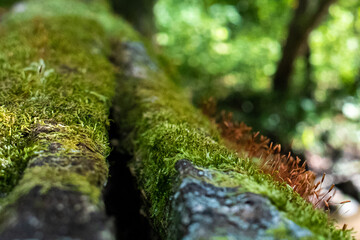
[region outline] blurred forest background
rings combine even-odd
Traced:
[[[326,185],[336,184],[338,193],[333,201],[335,207],[337,202],[350,199],[352,202],[335,211],[340,223],[344,222],[360,230],[359,204],[360,200],[360,35],[360,0],[175,0],[112,0],[114,10],[132,23],[138,30],[151,39],[154,44],[164,55],[164,59],[170,59],[168,69],[176,81],[191,92],[194,104],[200,107],[203,102],[211,97],[217,100],[217,112],[225,110],[233,113],[236,120],[243,122],[282,145],[284,151],[291,151],[307,160],[309,168],[320,176],[326,172]],[[10,0],[1,0],[4,6],[16,1]],[[0,7],[0,13],[6,9]]]

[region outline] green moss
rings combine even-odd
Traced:
[[[120,123],[128,128],[133,128],[132,141],[126,140],[125,146],[135,153],[135,168],[140,178],[139,182],[151,203],[150,211],[159,231],[165,234],[164,230],[170,224],[171,220],[168,214],[170,197],[172,193],[173,181],[176,174],[174,167],[176,161],[185,158],[200,166],[224,171],[229,173],[217,176],[215,181],[219,185],[233,187],[239,187],[239,191],[247,191],[267,196],[275,206],[289,218],[299,225],[309,229],[320,239],[351,239],[350,232],[336,229],[333,223],[328,217],[326,213],[320,210],[314,210],[313,206],[304,200],[288,186],[274,181],[271,176],[263,174],[251,160],[239,157],[233,152],[225,148],[215,129],[199,111],[193,108],[181,90],[168,80],[160,75],[151,76],[145,80],[129,80],[119,87],[120,91],[117,103],[121,103],[125,96],[133,96],[131,104],[128,100],[124,103],[122,116],[128,116]]]
[[[99,163],[93,171],[79,174],[61,167],[42,166],[28,169],[17,187],[7,199],[8,203],[25,193],[34,186],[41,185],[45,191],[52,186],[79,191],[89,195],[95,202],[99,195],[98,181],[103,182],[105,158],[109,151],[106,131],[109,124],[108,111],[114,91],[114,69],[106,58],[110,50],[109,38],[140,39],[124,22],[108,14],[108,8],[99,1],[93,1],[92,5],[81,1],[65,0],[33,0],[25,3],[25,12],[10,12],[4,19],[0,28],[0,194],[8,193],[19,180],[25,167],[30,159],[49,156],[47,141],[60,143],[62,148],[57,154],[61,157],[74,151],[82,151],[78,143],[83,141],[89,153]],[[187,158],[197,165],[229,172],[229,176],[219,175],[217,179],[225,185],[238,186],[243,190],[265,195],[289,218],[301,226],[307,227],[320,238],[333,239],[350,239],[350,232],[337,230],[324,212],[316,210],[287,186],[273,181],[271,177],[260,172],[250,160],[241,158],[223,146],[215,127],[198,111],[193,108],[183,93],[164,76],[155,74],[147,80],[124,80],[119,88],[118,102],[126,115],[120,116],[122,127],[126,130],[133,129],[132,140],[127,142],[127,148],[134,151],[140,183],[151,202],[151,212],[159,229],[165,229],[170,221],[168,214],[168,201],[172,191],[172,180],[176,174],[174,165],[177,160]],[[50,125],[61,130],[45,133],[37,133],[36,127]]]
[[[13,202],[21,196],[26,194],[32,189],[37,186],[41,186],[42,194],[53,188],[53,187],[66,190],[79,191],[89,196],[93,203],[98,203],[100,199],[101,190],[96,186],[92,184],[89,181],[88,177],[62,169],[50,167],[36,167],[29,169],[19,183],[19,186],[15,188],[11,195],[10,194],[7,203]],[[7,206],[7,204],[2,206],[3,207]]]
[[[115,70],[107,58],[110,47],[110,39],[125,34],[129,38],[136,36],[125,23],[111,15],[103,1],[95,1],[91,4],[80,1],[58,0],[35,0],[25,2],[25,12],[11,12],[2,20],[0,28],[0,197],[10,192],[22,176],[24,170],[30,159],[56,157],[48,152],[49,143],[58,143],[62,145],[57,151],[58,157],[65,159],[70,154],[79,153],[84,154],[84,158],[91,160],[94,168],[81,174],[93,185],[97,186],[105,181],[107,170],[105,159],[109,152],[107,129],[109,125],[108,113],[115,86],[114,76]],[[60,129],[57,131],[37,132],[38,126],[45,126]],[[28,170],[23,178],[30,178],[34,170]],[[115,33],[111,33],[116,28],[120,29]],[[90,194],[86,189],[80,191]],[[76,173],[69,171],[70,175]]]
[[[11,12],[4,16],[4,20],[9,24],[15,22],[25,22],[39,16],[43,18],[75,16],[82,19],[96,21],[98,26],[99,24],[108,36],[115,37],[126,40],[136,40],[140,38],[138,34],[124,21],[119,17],[112,14],[106,0],[92,0],[88,1],[84,0],[30,0],[22,2],[22,6],[23,10],[19,11]]]
[[[283,224],[279,227],[275,229],[271,229],[267,231],[268,234],[273,236],[275,238],[273,239],[284,240],[296,240],[296,238],[294,238],[284,224]]]

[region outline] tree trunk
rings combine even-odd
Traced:
[[[313,89],[316,87],[312,77],[312,73],[311,56],[311,51],[310,47],[308,43],[306,43],[305,50],[304,58],[305,66],[304,89],[302,95],[308,98],[313,99]]]
[[[298,6],[295,11],[294,16],[292,19],[289,27],[288,36],[282,52],[282,56],[278,64],[277,69],[273,78],[273,87],[274,91],[284,94],[288,91],[290,83],[291,74],[292,74],[296,58],[301,53],[305,46],[307,42],[308,37],[311,31],[319,24],[321,20],[327,13],[328,9],[336,0],[318,0],[314,1],[304,0],[298,0]]]

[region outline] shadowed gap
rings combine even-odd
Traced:
[[[116,239],[138,239],[149,240],[158,239],[151,228],[148,219],[141,213],[142,201],[140,196],[140,192],[137,187],[135,178],[131,174],[127,164],[131,159],[130,155],[122,153],[117,150],[117,144],[119,137],[115,124],[112,124],[110,128],[109,135],[112,145],[113,150],[108,158],[109,166],[109,176],[108,181],[104,190],[103,195],[106,211],[109,216],[114,218],[115,225]]]

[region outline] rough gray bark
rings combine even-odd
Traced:
[[[47,178],[43,178],[34,185],[29,188],[26,193],[20,193],[13,203],[8,204],[2,212],[0,219],[0,239],[4,240],[19,239],[84,239],[95,240],[99,239],[110,240],[114,239],[114,235],[112,227],[112,223],[105,213],[102,202],[96,202],[88,195],[78,190],[78,184],[89,184],[100,189],[106,180],[107,172],[106,168],[98,167],[103,164],[103,159],[99,158],[98,154],[85,144],[79,142],[78,144],[82,150],[74,149],[73,153],[66,153],[62,152],[62,142],[72,136],[65,134],[64,139],[59,138],[57,142],[46,142],[50,139],[49,135],[59,131],[63,127],[52,123],[45,125],[39,125],[33,129],[31,138],[35,141],[44,142],[48,149],[29,161],[28,166],[24,174],[24,179],[36,177],[36,173],[43,174],[50,170],[50,174],[58,174],[59,176],[50,176]],[[75,182],[69,182],[67,187],[56,187],[57,184],[63,185],[61,175],[67,176],[70,172],[82,176],[91,176],[92,181],[83,183]],[[19,187],[26,186],[27,180],[20,181]],[[46,190],[46,181],[50,181],[49,185],[55,185]]]
[[[0,235],[0,239],[4,240],[23,239],[55,239],[63,239],[110,240],[114,239],[113,233],[110,229],[110,223],[102,208],[92,203],[88,197],[76,191],[72,191],[55,188],[48,190],[45,194],[41,192],[41,187],[35,187],[26,194],[18,199],[15,205],[10,206],[6,214],[7,222],[2,224],[2,231]]]
[[[178,236],[178,239],[211,239],[217,237],[231,239],[278,239],[274,235],[271,230],[283,227],[285,232],[288,232],[292,239],[300,239],[304,237],[311,237],[312,233],[308,230],[300,227],[293,222],[283,217],[280,211],[275,208],[266,197],[249,192],[241,192],[238,188],[217,186],[213,184],[213,178],[222,173],[217,171],[195,167],[189,160],[179,160],[175,166],[179,174],[174,192],[174,197],[172,205],[174,219],[176,219],[172,226],[173,233],[169,236]]]

